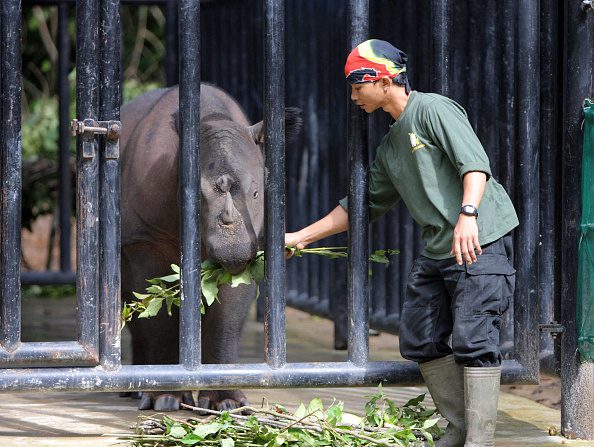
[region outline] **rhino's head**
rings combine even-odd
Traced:
[[[264,156],[262,152],[263,130],[262,122],[249,126],[240,125],[220,114],[203,118],[201,125],[201,234],[203,247],[208,258],[220,264],[229,272],[236,273],[242,271],[255,255],[260,246],[264,223]],[[287,132],[295,133],[300,126],[300,119],[296,111],[287,114],[286,124]]]

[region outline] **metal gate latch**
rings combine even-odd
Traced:
[[[121,121],[96,121],[88,119],[81,121],[75,119],[71,121],[71,130],[72,136],[82,135],[87,136],[98,134],[105,134],[108,140],[115,140],[119,139],[121,130]]]
[[[91,119],[86,119],[82,121],[73,119],[70,127],[72,136],[81,136],[85,139],[92,139],[96,135],[105,135],[107,140],[104,155],[105,159],[119,159],[119,146],[118,142],[121,132],[121,122],[112,120],[110,121],[95,121]],[[82,143],[82,158],[93,158],[95,155],[95,146],[91,144]]]

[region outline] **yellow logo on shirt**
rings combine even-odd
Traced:
[[[414,132],[410,132],[412,133],[408,133],[410,141],[411,147],[411,152],[413,153],[417,150],[422,148],[425,147],[425,144],[421,143],[420,139],[418,138]]]

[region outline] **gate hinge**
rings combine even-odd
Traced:
[[[553,338],[553,339],[557,338],[558,335],[562,334],[565,330],[564,326],[554,321],[549,324],[540,324],[539,327],[540,332],[549,333]]]
[[[119,159],[119,146],[118,142],[121,132],[121,122],[113,120],[107,121],[95,121],[91,119],[87,119],[80,121],[75,119],[71,121],[71,132],[72,136],[81,136],[88,139],[92,138],[96,135],[105,135],[107,140],[105,151],[105,159]],[[96,155],[93,147],[87,148],[83,143],[83,158],[92,158]]]

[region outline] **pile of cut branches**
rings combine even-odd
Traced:
[[[293,414],[279,404],[269,405],[264,402],[262,408],[244,407],[229,411],[220,412],[182,405],[189,409],[210,413],[207,418],[190,418],[184,421],[161,415],[140,418],[133,435],[117,435],[120,439],[132,442],[134,447],[183,446],[255,447],[293,447],[302,446],[320,447],[434,446],[434,438],[443,435],[443,430],[437,424],[439,418],[435,416],[436,410],[429,410],[421,405],[425,395],[412,399],[400,407],[386,397],[380,385],[377,393],[365,404],[365,416],[361,417],[345,412],[342,402],[335,402],[325,410],[320,398],[314,398],[307,407],[301,404]],[[243,416],[241,412],[250,412],[250,416]]]

